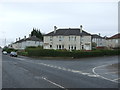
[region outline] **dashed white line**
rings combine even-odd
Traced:
[[[68,90],[66,88],[54,82],[49,80],[45,77],[43,77],[41,78],[48,82],[60,88],[62,88],[66,90]]]
[[[19,68],[26,72],[28,72],[28,70],[24,68],[20,67]]]
[[[81,71],[70,69],[68,69],[64,67],[54,66],[49,64],[41,63],[35,63],[33,64],[37,64],[44,65],[45,66],[54,68],[59,69],[61,70],[70,72],[79,74],[86,75],[90,77],[99,77],[99,75],[89,74],[91,73],[85,73]],[[20,58],[16,58],[19,60],[21,60],[28,62],[28,61],[25,61],[27,60]],[[33,63],[32,61],[31,63]],[[31,61],[29,61],[29,62],[30,62]]]

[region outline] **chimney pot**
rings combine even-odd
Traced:
[[[19,39],[20,41],[20,36]]]
[[[80,33],[82,33],[82,27],[84,26],[80,25]]]
[[[100,37],[100,32],[99,35]]]
[[[54,26],[54,33],[56,33],[57,28],[58,27]]]
[[[16,40],[17,42],[17,37]]]
[[[29,37],[31,37],[31,34],[29,34]]]
[[[24,36],[24,39],[26,39],[26,36]]]

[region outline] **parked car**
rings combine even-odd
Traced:
[[[10,56],[17,57],[17,52],[12,51],[10,54]]]
[[[5,51],[2,52],[4,53],[2,54],[7,55],[7,52]]]

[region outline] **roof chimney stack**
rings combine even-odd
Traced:
[[[16,37],[16,41],[17,43],[17,39]]]
[[[54,33],[56,33],[57,28],[58,27],[54,26]]]
[[[100,37],[100,32],[99,35]]]
[[[20,36],[19,39],[20,41]]]
[[[80,33],[82,33],[82,27],[84,26],[80,25]]]
[[[29,34],[29,39],[31,36],[31,34]]]
[[[24,36],[24,41],[26,38],[26,36]]]

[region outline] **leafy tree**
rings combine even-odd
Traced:
[[[33,29],[31,32],[31,36],[35,36],[40,39],[43,40],[43,36],[40,30],[39,28],[39,30],[34,28]]]

